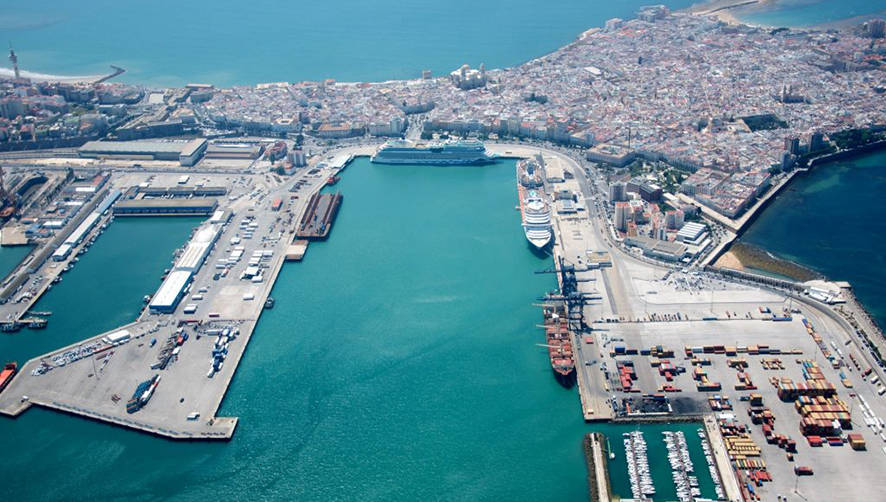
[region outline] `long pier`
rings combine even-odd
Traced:
[[[29,360],[0,395],[0,415],[17,416],[34,405],[172,439],[191,440],[223,440],[232,438],[238,422],[237,418],[216,416],[286,258],[286,250],[291,245],[297,226],[309,207],[308,200],[324,186],[326,176],[303,175],[307,184],[299,190],[304,197],[289,196],[295,178],[267,188],[269,199],[276,197],[286,200],[280,211],[254,211],[253,207],[265,197],[254,201],[243,198],[232,202],[230,209],[243,220],[239,226],[233,221],[223,226],[218,241],[231,241],[253,231],[265,233],[257,242],[243,241],[262,264],[260,281],[248,280],[233,271],[247,268],[245,263],[230,265],[230,273],[222,279],[211,262],[225,260],[220,256],[227,244],[210,247],[204,265],[197,270],[184,294],[202,299],[187,298],[170,314],[156,314],[146,308],[135,322],[89,338]],[[127,413],[125,404],[140,382],[150,379],[159,374],[161,378],[156,390],[141,408],[133,413]],[[225,339],[223,364],[206,374],[222,337],[215,334],[226,328],[233,334]],[[193,301],[200,314],[184,314],[183,305]],[[164,358],[167,364],[159,365],[165,350],[175,355]],[[186,341],[177,340],[181,333],[190,335]],[[117,336],[123,341],[108,342]]]
[[[606,439],[601,433],[587,433],[584,439],[584,449],[588,473],[589,499],[593,502],[609,502],[611,498],[607,463],[607,459],[603,450],[602,443]]]
[[[122,74],[126,71],[124,68],[114,65],[110,65],[114,72],[102,77],[94,82],[97,84],[102,83],[118,76]]]

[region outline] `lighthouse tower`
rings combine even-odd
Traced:
[[[12,64],[15,78],[18,79],[20,78],[20,72],[18,66],[18,60],[16,55],[10,43],[9,59]]]

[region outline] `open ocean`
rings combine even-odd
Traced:
[[[109,0],[45,0],[38,2],[6,2],[0,13],[0,32],[16,49],[22,69],[44,74],[85,75],[108,73],[110,63],[128,69],[121,81],[161,86],[180,85],[190,82],[205,82],[219,86],[332,78],[342,81],[372,81],[420,77],[422,69],[431,69],[435,74],[448,73],[464,63],[497,68],[517,65],[550,52],[574,40],[584,30],[601,25],[611,17],[629,17],[650,0],[560,0],[547,6],[534,0],[416,0],[408,2],[397,0],[349,0],[280,2],[273,0],[234,1],[228,0],[182,2],[178,1],[124,2]],[[688,8],[692,0],[673,0],[663,2],[673,9]]]

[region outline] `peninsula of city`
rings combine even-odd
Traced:
[[[510,68],[487,68],[477,60],[439,76],[426,69],[414,79],[377,82],[302,81],[219,88],[208,82],[163,89],[115,81],[127,70],[115,66],[107,76],[67,78],[31,73],[14,47],[8,52],[13,74],[0,77],[0,244],[28,249],[0,283],[0,336],[37,337],[55,322],[53,312],[37,303],[66,278],[120,219],[201,218],[164,269],[148,271],[162,280],[145,295],[137,318],[24,361],[0,353],[0,422],[27,420],[32,407],[167,442],[234,442],[248,422],[219,412],[262,316],[284,303],[274,285],[290,262],[307,262],[337,237],[335,223],[359,206],[345,202],[353,162],[391,173],[409,164],[423,170],[483,170],[508,161],[513,219],[529,254],[548,260],[536,273],[556,280],[554,288],[524,299],[537,311],[537,322],[522,327],[527,340],[514,340],[551,370],[533,376],[571,393],[586,433],[572,439],[586,462],[588,500],[779,501],[877,500],[886,463],[886,338],[844,278],[818,276],[797,264],[743,250],[737,240],[792,182],[824,164],[879,150],[886,145],[886,23],[880,18],[839,29],[768,28],[742,24],[710,5],[677,12],[660,5],[641,8],[632,19],[611,19],[552,53]],[[598,424],[630,424],[618,436],[594,429]],[[374,253],[354,248],[354,258],[371,269]],[[679,424],[679,430],[643,429],[650,424]],[[628,487],[628,493],[612,484],[615,469]]]

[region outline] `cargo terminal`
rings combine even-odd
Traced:
[[[80,244],[73,245],[66,259],[37,267],[46,284],[73,264],[73,258],[93,240],[112,215],[201,214],[207,218],[179,250],[157,291],[148,297],[138,320],[28,361],[0,397],[0,414],[15,416],[36,405],[176,439],[230,439],[238,419],[215,416],[262,310],[274,306],[269,294],[291,248],[306,245],[293,239],[310,200],[339,170],[327,167],[312,173],[302,171],[299,176],[282,178],[263,174],[193,174],[187,177],[171,173],[115,172],[111,180],[113,195],[85,208],[91,215],[103,208],[101,219],[87,221]],[[202,187],[228,187],[229,198],[193,196]],[[32,300],[0,305],[0,314],[27,309]],[[96,367],[106,378],[91,378]],[[64,236],[77,239],[80,230]],[[134,393],[144,396],[127,400]]]
[[[798,285],[790,289],[775,289],[766,282],[737,281],[707,268],[680,263],[692,242],[707,239],[704,225],[689,226],[682,242],[673,242],[673,248],[654,249],[660,257],[615,244],[602,203],[609,195],[576,163],[557,152],[542,150],[542,157],[560,157],[573,175],[546,184],[546,193],[573,197],[588,217],[552,212],[554,232],[553,268],[539,272],[557,274],[559,288],[545,296],[545,308],[564,307],[574,379],[565,379],[551,359],[552,377],[565,387],[577,382],[581,414],[587,422],[603,421],[628,424],[697,421],[710,447],[709,456],[727,500],[777,500],[777,495],[829,501],[828,493],[843,493],[847,500],[869,500],[886,463],[882,454],[886,445],[886,385],[867,345],[838,313],[815,299],[824,285]],[[606,438],[589,441],[588,465],[599,500],[622,499],[632,493],[612,494],[606,464]],[[540,154],[538,148],[507,145],[507,153],[527,159]],[[550,332],[558,332],[540,312],[545,330],[535,340],[551,344]],[[631,246],[647,245],[643,239],[629,242]]]

